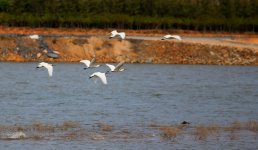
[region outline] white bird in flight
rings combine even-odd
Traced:
[[[177,35],[166,35],[160,40],[172,39],[176,39],[180,41],[183,39],[179,36]]]
[[[121,62],[115,66],[110,64],[106,64],[110,69],[111,72],[121,72],[125,70],[123,67],[122,69],[122,67],[125,62],[123,61]],[[107,73],[109,72],[108,70]]]
[[[87,60],[81,60],[80,62],[84,64],[85,64],[86,67],[83,69],[91,68],[95,68],[101,66],[99,65],[94,64],[96,59],[94,57],[91,61]]]
[[[89,78],[91,79],[92,77],[94,79],[99,78],[104,85],[106,85],[107,84],[106,73],[96,72],[92,74],[92,76],[91,74]]]
[[[49,76],[51,77],[53,74],[53,65],[45,62],[42,62],[38,64],[37,68],[40,68],[45,67],[48,71]]]
[[[109,37],[110,39],[116,37],[116,36],[120,36],[122,38],[120,39],[125,39],[125,32],[117,32],[117,30],[113,30],[111,33],[111,36]]]

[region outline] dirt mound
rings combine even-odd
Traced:
[[[115,40],[111,39],[112,40],[102,38],[92,37],[88,38],[68,37],[62,37],[60,38],[46,38],[48,45],[60,53],[61,58],[54,61],[78,61],[82,59],[92,59],[90,58],[95,57],[97,58],[97,62],[118,62],[124,60],[128,55],[130,56],[134,53],[130,53],[132,52],[132,46],[130,42],[128,41],[121,41],[114,39]]]

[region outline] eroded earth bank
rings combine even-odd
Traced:
[[[107,35],[94,35],[85,33],[85,34],[76,35],[68,34],[39,34],[40,39],[33,39],[28,36],[31,34],[0,34],[0,61],[29,62],[29,61],[72,62],[77,62],[83,59],[90,59],[96,56],[96,61],[101,63],[106,62],[114,62],[125,61],[128,63],[154,63],[177,64],[212,64],[235,65],[258,65],[258,44],[254,42],[238,40],[238,38],[227,37],[229,38],[203,37],[197,37],[183,36],[183,41],[169,40],[160,40],[160,36],[151,36],[131,35],[126,38],[126,40],[114,39],[109,39]]]

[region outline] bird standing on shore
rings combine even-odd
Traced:
[[[40,68],[45,67],[48,71],[49,76],[52,77],[53,73],[53,65],[45,62],[42,62],[38,64],[37,68]]]
[[[40,38],[39,35],[35,34],[34,35],[30,35],[28,36],[32,39],[35,39],[36,40]]]
[[[117,36],[120,36],[123,41],[125,38],[125,32],[117,32],[117,30],[113,30],[111,33],[111,37],[110,35],[109,39],[113,38]]]
[[[179,36],[177,35],[166,35],[160,40],[172,39],[176,39],[180,41],[183,39]]]

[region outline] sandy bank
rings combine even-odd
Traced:
[[[0,61],[14,61],[18,62],[35,61],[73,62],[77,62],[82,59],[90,59],[95,56],[98,62],[118,62],[123,60],[129,63],[156,63],[179,64],[212,64],[235,65],[257,65],[258,63],[257,57],[258,45],[255,35],[214,35],[212,36],[208,34],[204,36],[197,34],[177,33],[184,37],[182,41],[169,40],[165,41],[161,41],[160,38],[164,33],[164,31],[157,31],[157,32],[150,30],[138,32],[134,31],[127,31],[128,38],[122,41],[118,39],[108,39],[110,30],[100,30],[90,29],[86,30],[74,29],[47,29],[45,30],[41,29],[13,28],[6,28],[0,27]],[[59,52],[59,56],[57,59],[49,58],[47,54],[50,51],[55,51]],[[41,35],[42,39],[33,39],[29,38],[28,34],[37,34]]]

